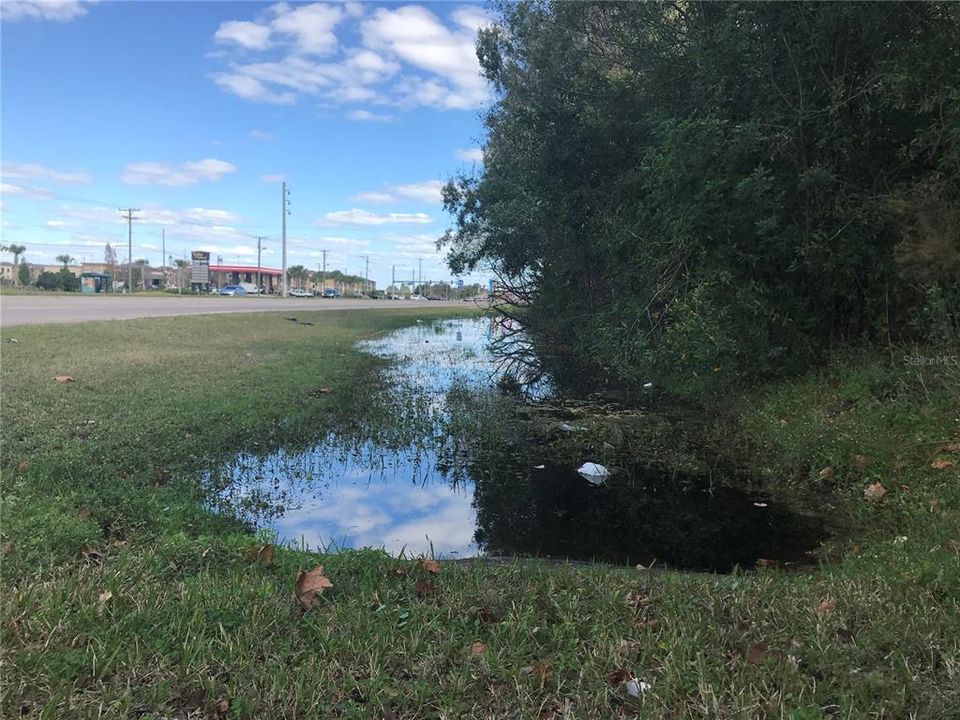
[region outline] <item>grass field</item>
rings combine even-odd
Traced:
[[[960,718],[960,483],[954,462],[960,462],[960,367],[912,365],[913,350],[888,355],[848,354],[821,371],[727,399],[728,438],[771,483],[824,486],[830,511],[850,520],[844,537],[826,541],[821,566],[791,573],[772,566],[720,576],[527,562],[423,564],[366,549],[322,557],[286,548],[257,560],[258,541],[234,522],[207,512],[193,477],[243,449],[264,451],[318,436],[351,414],[376,390],[378,361],[353,349],[356,340],[441,312],[427,308],[415,311],[297,314],[316,324],[308,327],[267,314],[152,319],[71,326],[16,328],[17,344],[2,344],[2,682],[0,716],[12,718],[611,718]],[[320,563],[334,585],[305,611],[294,595],[297,572]],[[650,687],[633,698],[625,681],[635,678]]]

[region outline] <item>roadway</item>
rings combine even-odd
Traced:
[[[291,298],[246,296],[242,297],[179,296],[163,294],[157,295],[0,295],[0,326],[6,328],[22,325],[75,323],[155,317],[273,311],[278,312],[341,310],[407,308],[431,306],[458,306],[457,302],[352,299]]]

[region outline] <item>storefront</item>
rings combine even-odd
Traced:
[[[282,289],[282,274],[280,270],[271,268],[251,266],[233,265],[209,265],[209,281],[213,289],[218,289],[228,285],[258,286],[262,292],[267,294],[280,293]]]

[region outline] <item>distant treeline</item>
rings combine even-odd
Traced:
[[[477,55],[498,96],[485,118],[488,131],[482,171],[454,178],[445,188],[443,200],[456,221],[443,239],[454,272],[490,266],[509,284],[554,369],[634,385],[653,379],[681,392],[714,392],[744,380],[802,369],[841,344],[911,340],[948,344],[960,342],[960,3],[720,3],[716,2],[620,3],[523,2],[501,5],[497,25],[480,33]]]

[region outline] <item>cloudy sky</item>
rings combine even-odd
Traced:
[[[398,276],[409,277],[422,257],[424,278],[451,278],[434,243],[449,223],[440,203],[439,185],[457,171],[476,169],[482,163],[480,111],[489,101],[489,88],[480,76],[473,45],[477,29],[490,20],[480,4],[184,2],[80,2],[76,0],[5,0],[2,4],[2,189],[3,242],[27,245],[29,262],[51,262],[59,253],[101,262],[105,242],[121,246],[119,257],[126,259],[126,223],[115,210],[122,207],[141,208],[134,226],[134,257],[161,263],[161,229],[165,231],[168,256],[205,248],[226,262],[256,263],[256,236],[266,236],[263,265],[280,267],[281,179],[289,188],[288,263],[317,268],[326,249],[329,268],[362,274],[369,255],[371,277],[385,288],[396,264]]]

